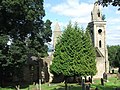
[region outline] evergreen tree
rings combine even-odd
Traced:
[[[72,26],[71,22],[67,27],[63,33],[61,37],[60,36],[55,47],[54,58],[51,66],[50,69],[53,74],[57,74],[58,75],[63,74],[65,77],[65,84],[67,87],[67,77],[74,76],[80,76],[95,75],[96,71],[95,55],[95,51],[94,50],[91,43],[89,36],[88,38],[87,36],[82,29],[81,30],[76,23],[75,26]],[[93,49],[93,50],[91,50],[89,49]]]
[[[90,36],[90,33],[89,33],[89,28],[87,28],[84,35],[84,39],[83,40],[84,40],[84,44],[83,44],[84,45],[84,56],[85,56],[85,61],[86,61],[87,67],[89,69],[86,72],[88,72],[88,75],[91,75],[92,76],[96,74],[97,71],[96,69],[96,62],[95,59],[96,59],[95,48],[93,47],[93,44]],[[89,71],[89,72],[88,72]]]

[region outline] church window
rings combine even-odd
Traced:
[[[99,48],[101,48],[101,39],[99,42]]]
[[[99,29],[98,32],[100,35],[102,33],[102,29]]]
[[[100,17],[100,12],[99,9],[97,15],[98,13],[98,17]]]
[[[98,17],[100,17],[100,13],[98,13]]]

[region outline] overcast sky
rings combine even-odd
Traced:
[[[76,22],[78,23],[80,27],[86,28],[87,24],[91,21],[91,11],[92,11],[95,0],[46,0],[44,1],[44,5],[46,16],[45,15],[44,20],[49,19],[52,21],[52,29],[54,29],[54,26],[57,21],[61,27],[62,31],[64,26],[65,27],[69,22],[69,21]],[[106,35],[107,45],[117,45],[119,44],[120,46],[120,11],[116,10],[119,8],[111,6],[107,7],[104,7],[104,9],[101,5],[100,7],[103,15],[104,13],[106,17],[105,21],[106,19],[107,23],[106,30]]]

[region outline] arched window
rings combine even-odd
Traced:
[[[99,18],[100,16],[100,10],[98,8],[98,14],[97,12]]]
[[[101,39],[99,42],[99,48],[101,48]]]
[[[98,11],[98,17],[100,17],[100,13]]]

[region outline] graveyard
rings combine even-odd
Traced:
[[[99,79],[93,80],[93,83],[90,84],[90,89],[83,89],[86,90],[120,90],[115,88],[120,88],[120,79],[118,79],[117,74],[112,74],[111,77],[108,78],[107,82],[104,82],[104,85],[101,84],[101,80]],[[42,84],[41,89],[38,89],[39,90],[65,90],[64,83],[63,82],[61,83],[52,83],[49,85],[48,83]],[[82,87],[82,86],[77,83],[68,83],[68,90],[83,90]],[[29,87],[24,88],[20,88],[20,90],[38,90],[37,89],[37,88],[36,85],[31,85],[30,84],[29,89],[27,88]],[[15,90],[15,88],[14,87],[10,88],[9,87],[7,88],[0,88],[0,90]],[[99,89],[96,89],[97,88]]]
[[[1,0],[0,5],[0,90],[120,90],[120,51],[119,32],[120,29],[119,25],[115,27],[114,24],[120,23],[119,18],[115,19],[108,16],[108,12],[102,12],[101,6],[105,6],[108,7],[109,5],[118,6],[120,7],[120,0],[98,0],[90,2],[83,0],[67,0],[63,2],[62,0],[51,1],[49,0]],[[46,14],[50,15],[50,12],[52,17],[48,17],[49,19],[45,18]],[[60,19],[56,21],[52,19],[57,19],[57,13]],[[106,19],[105,14],[109,17],[109,19]],[[57,10],[61,13],[53,12]],[[116,11],[116,15],[120,14]],[[114,28],[110,28],[113,24]],[[115,32],[114,35],[112,30]],[[68,17],[72,19],[67,19]],[[47,6],[45,5],[47,2]],[[80,26],[83,25],[84,27]],[[47,13],[44,12],[47,11]],[[66,23],[69,22],[69,24]]]

